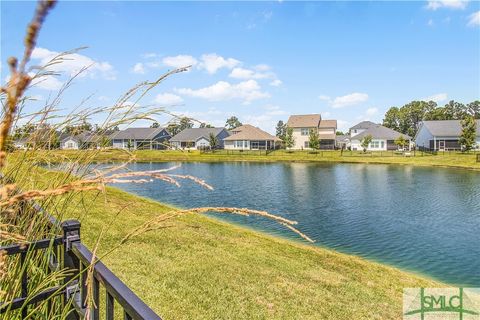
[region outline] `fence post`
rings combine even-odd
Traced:
[[[79,296],[79,283],[78,276],[76,280],[74,275],[78,275],[80,271],[80,262],[71,252],[73,242],[80,242],[80,229],[81,225],[78,220],[65,220],[61,225],[63,232],[63,247],[62,268],[71,270],[75,273],[69,275],[64,278],[64,284],[66,291],[63,297],[63,307],[72,309],[73,307],[72,302],[76,303],[72,300]],[[67,320],[76,320],[80,319],[78,313],[73,310],[67,315]]]

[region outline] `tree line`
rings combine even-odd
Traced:
[[[480,100],[465,104],[452,100],[443,106],[438,106],[436,102],[432,101],[413,101],[401,107],[391,107],[386,113],[383,120],[383,125],[387,127],[412,137],[416,135],[419,123],[424,120],[463,120],[466,118],[471,117],[474,119],[480,119]]]

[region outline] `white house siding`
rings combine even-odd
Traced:
[[[421,126],[421,127],[417,134],[415,139],[415,143],[418,148],[430,148],[430,140],[434,140],[433,136],[430,132],[425,126]]]
[[[195,145],[197,149],[200,148],[205,148],[210,147],[210,142],[206,139],[202,137],[203,138],[198,139],[195,144]]]
[[[350,132],[350,137],[353,137],[365,131],[367,129],[351,129]]]
[[[386,151],[387,149],[387,140],[383,139],[372,139],[372,141],[367,148],[368,151]],[[361,145],[361,141],[356,139],[352,139],[350,142],[350,146],[352,150],[362,150],[363,152],[363,148]]]
[[[224,147],[225,149],[236,150],[249,150],[250,148],[250,141],[246,140],[238,140],[240,141],[234,140],[236,141],[224,141]]]
[[[65,141],[64,140],[61,146],[61,149],[67,149],[78,150],[79,148],[78,144],[75,140],[71,139],[69,139]]]

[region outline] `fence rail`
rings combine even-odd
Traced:
[[[86,315],[87,277],[88,268],[93,268],[93,280],[91,284],[93,288],[93,304],[89,319],[96,320],[100,319],[100,283],[106,290],[104,319],[111,320],[115,318],[115,303],[119,304],[123,310],[123,319],[156,320],[162,319],[113,273],[101,261],[95,260],[93,253],[81,242],[80,233],[80,222],[76,220],[68,220],[61,223],[43,210],[38,204],[34,204],[33,208],[47,215],[52,230],[59,225],[62,231],[61,235],[26,243],[13,244],[0,247],[0,251],[4,251],[7,256],[20,255],[20,262],[22,271],[21,286],[21,295],[10,301],[0,302],[0,315],[10,311],[19,310],[23,319],[27,318],[29,307],[58,296],[62,296],[62,308],[72,308],[67,319],[72,320],[85,319]],[[57,249],[51,251],[56,253],[47,257],[51,271],[61,268],[72,272],[64,278],[63,284],[49,288],[32,296],[28,291],[28,277],[26,265],[27,261],[27,253],[37,250],[42,250],[51,247]]]

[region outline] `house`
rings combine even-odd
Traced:
[[[376,151],[397,150],[400,148],[395,144],[395,140],[402,136],[407,142],[407,148],[410,149],[411,145],[411,137],[381,125],[368,121],[364,121],[350,128],[347,146],[351,148],[351,150],[364,150],[361,145],[362,141],[365,137],[370,135],[373,138],[366,149],[370,151]]]
[[[145,149],[154,150],[166,149],[168,141],[171,136],[165,128],[160,127],[158,128],[129,128],[112,133],[109,138],[112,142],[113,148],[126,149],[141,150]]]
[[[231,135],[224,139],[224,148],[232,150],[261,150],[274,149],[280,146],[281,142],[281,139],[266,132],[258,128],[251,125],[246,124],[231,130]]]
[[[15,149],[25,150],[28,149],[28,144],[29,146],[28,139],[26,138],[20,138],[13,141],[13,145]]]
[[[224,143],[224,139],[229,136],[229,132],[224,128],[189,128],[185,129],[170,139],[170,143],[172,148],[181,149],[199,149],[210,148],[210,135],[213,134],[217,139],[218,143],[217,148],[223,148]]]
[[[60,139],[60,149],[68,149],[72,150],[85,149],[99,148],[106,143],[105,140],[106,140],[104,135],[99,134],[92,132],[84,132],[74,135],[68,135],[62,134],[62,137]]]
[[[309,139],[310,131],[314,130],[318,132],[320,141],[320,149],[334,149],[336,145],[336,140],[337,120],[326,120],[322,119],[320,114],[309,114],[307,115],[291,115],[287,122],[287,127],[292,128],[293,130],[294,145],[291,149],[309,149]]]
[[[462,131],[461,120],[437,120],[435,121],[424,121],[420,122],[418,130],[415,139],[416,146],[420,149],[424,149],[436,151],[455,150],[460,150],[461,146],[459,140]],[[476,148],[480,150],[480,120],[476,120]]]

